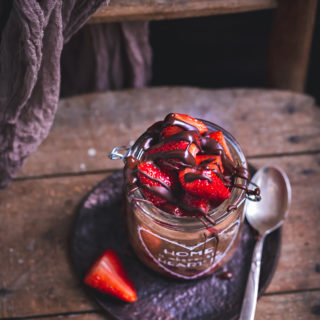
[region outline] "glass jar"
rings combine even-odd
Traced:
[[[214,223],[204,223],[195,217],[177,217],[163,211],[144,199],[138,187],[134,192],[128,193],[125,187],[126,216],[128,233],[130,243],[140,260],[146,265],[155,271],[170,277],[185,279],[196,279],[210,274],[223,266],[232,256],[240,241],[244,217],[243,209],[246,198],[246,190],[234,187],[231,191],[231,196],[208,214]],[[201,120],[205,123],[210,131],[222,131],[229,147],[235,164],[247,168],[247,163],[241,148],[232,135],[220,127],[210,122]],[[147,136],[142,135],[126,154],[140,159],[144,152],[141,145]],[[247,180],[237,177],[234,183],[247,186]]]

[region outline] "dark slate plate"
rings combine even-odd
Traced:
[[[223,280],[216,276],[222,271],[199,280],[185,281],[172,279],[161,276],[144,266],[137,258],[128,244],[128,240],[126,235],[121,201],[122,191],[122,171],[117,171],[97,185],[89,194],[79,207],[72,237],[72,257],[75,268],[81,280],[92,263],[106,248],[112,248],[118,253],[138,293],[138,300],[133,304],[125,303],[91,289],[87,288],[98,303],[111,315],[116,319],[130,320],[153,319],[163,320],[176,319],[191,320],[214,319],[225,320],[234,319],[239,315],[255,240],[255,232],[245,223],[241,243],[234,256],[229,262],[224,269],[233,272],[233,277],[229,280]],[[280,252],[281,230],[277,230],[266,237],[264,246],[259,293],[261,294],[267,287],[274,273]]]

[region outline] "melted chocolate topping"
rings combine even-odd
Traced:
[[[234,274],[230,271],[227,271],[220,273],[216,276],[219,278],[223,280],[228,280],[232,279],[233,275]]]
[[[205,180],[209,182],[210,183],[212,183],[212,181],[210,177],[206,175],[206,173],[205,172],[199,173],[195,173],[189,172],[191,173],[187,173],[184,175],[184,179],[186,183],[190,183],[197,180]]]
[[[233,181],[238,177],[248,181],[250,178],[250,174],[246,168],[234,164],[232,160],[228,157],[220,143],[209,137],[209,133],[200,134],[197,128],[179,119],[176,119],[173,113],[167,115],[164,121],[157,122],[147,129],[144,139],[141,144],[136,146],[133,153],[140,147],[145,151],[141,161],[150,161],[157,162],[159,159],[164,164],[176,170],[180,170],[186,167],[196,167],[196,161],[189,149],[193,143],[199,150],[199,154],[212,155],[220,155],[224,170],[224,174],[219,170],[212,170],[224,183],[228,188],[239,188],[246,191],[247,194],[260,195],[259,187],[254,190],[249,190],[246,184],[237,184]],[[138,169],[139,160],[129,155],[126,159],[124,171],[125,180],[130,193],[136,190],[136,186],[146,189],[160,196],[170,203],[175,205],[192,213],[197,216],[200,212],[203,218],[200,217],[201,222],[204,218],[212,224],[216,222],[200,207],[191,208],[179,200],[177,194],[163,182],[146,174]],[[159,151],[164,144],[174,141],[184,141],[188,143],[185,150],[179,149],[167,151]],[[191,182],[199,179],[213,182],[204,172],[200,173],[198,171],[185,174],[184,178],[186,182]],[[168,126],[179,126],[185,130],[166,138],[161,136],[161,131]],[[160,185],[158,186],[152,186],[142,185],[137,178],[138,172],[146,176]],[[210,160],[204,160],[199,166],[205,170]],[[235,210],[238,204],[228,206],[228,212]],[[141,201],[138,199],[134,198],[135,201]],[[144,199],[142,200],[148,202],[148,200]]]

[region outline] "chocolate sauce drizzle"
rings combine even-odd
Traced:
[[[216,175],[222,180],[226,187],[231,188],[239,188],[246,191],[247,195],[260,195],[259,187],[253,190],[249,190],[246,184],[239,184],[234,182],[237,177],[241,178],[247,181],[251,178],[247,169],[241,166],[234,164],[232,160],[228,157],[220,143],[209,137],[209,133],[200,134],[198,129],[194,126],[182,120],[175,118],[174,114],[170,113],[165,117],[164,121],[157,122],[147,129],[144,140],[134,148],[140,147],[145,151],[140,161],[132,156],[128,156],[125,163],[124,176],[129,193],[133,192],[137,186],[142,189],[146,189],[160,196],[170,203],[175,205],[190,212],[196,216],[202,221],[204,219],[214,225],[215,221],[200,207],[191,208],[181,201],[179,201],[177,196],[174,191],[163,182],[148,175],[144,172],[137,169],[140,162],[152,161],[155,165],[156,161],[161,161],[166,165],[177,170],[185,168],[197,168],[195,157],[190,152],[191,145],[194,144],[199,150],[199,154],[212,155],[219,155],[224,169],[223,175],[221,168],[213,170]],[[191,182],[198,179],[205,180],[211,183],[211,178],[204,171],[200,172],[199,171],[187,173],[184,177],[186,182]],[[187,142],[187,147],[183,150],[160,151],[163,145],[175,141],[183,141]],[[161,135],[162,130],[169,126],[178,126],[185,130],[166,138]],[[137,178],[138,173],[143,174],[160,185],[158,186],[152,186],[142,185]],[[230,212],[236,209],[238,204],[228,206],[227,211]],[[204,161],[197,167],[206,168],[209,162]],[[133,197],[133,200],[140,201],[139,199]],[[199,217],[198,213],[202,214],[203,218]],[[133,149],[133,154],[136,150],[137,149]],[[148,200],[144,199],[142,200],[148,202]]]

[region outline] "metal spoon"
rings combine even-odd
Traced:
[[[291,200],[291,188],[289,180],[285,172],[281,169],[277,167],[265,167],[258,170],[251,180],[260,187],[261,193],[261,201],[258,202],[246,201],[245,209],[245,215],[249,223],[255,230],[259,232],[259,236],[253,252],[251,267],[249,274],[240,316],[240,320],[253,320],[255,312],[257,300],[263,243],[266,235],[273,231],[282,225],[285,217],[287,215]]]

